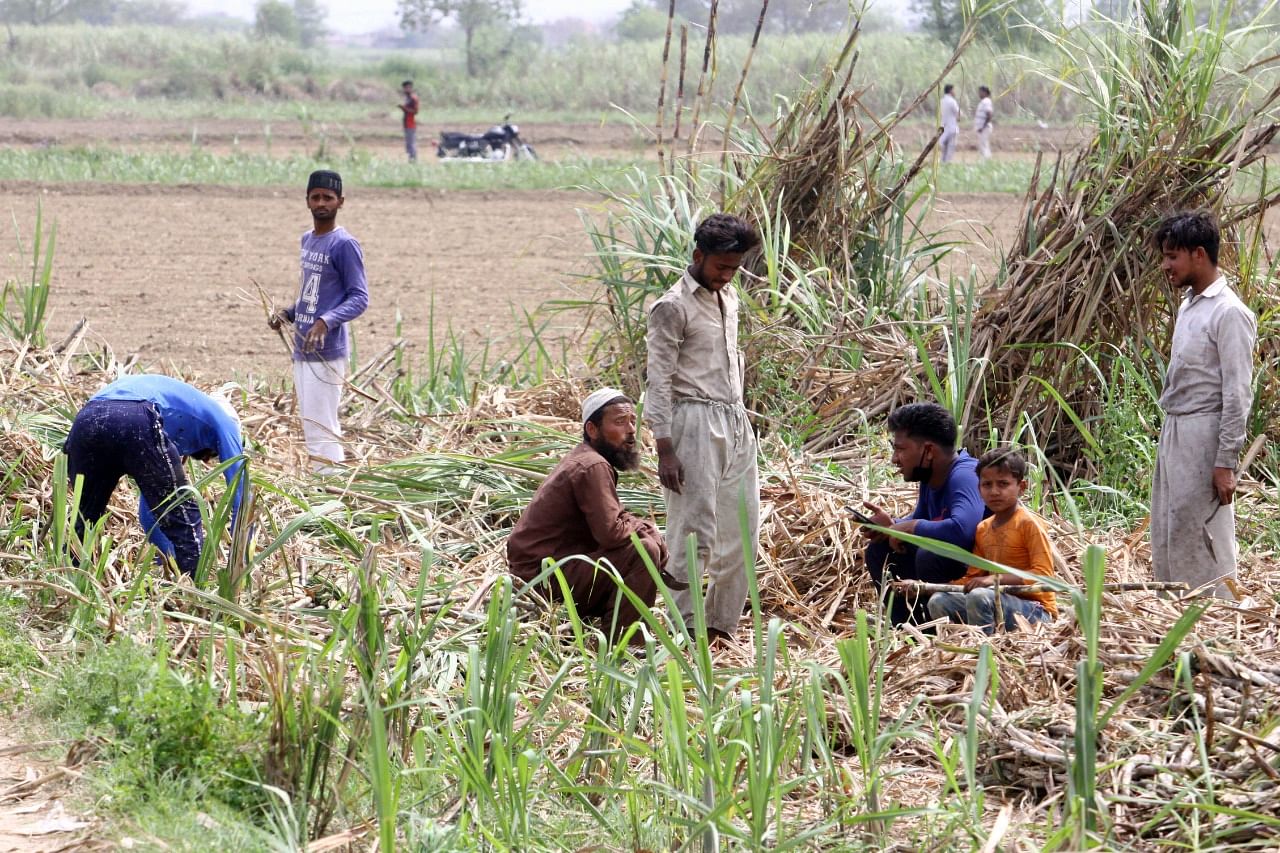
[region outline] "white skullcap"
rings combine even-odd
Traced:
[[[596,412],[612,401],[620,397],[626,397],[623,391],[613,388],[606,387],[595,391],[586,397],[582,404],[582,423],[585,425]]]

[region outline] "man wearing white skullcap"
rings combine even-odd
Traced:
[[[686,546],[689,534],[696,535],[697,569],[708,578],[704,607],[708,631],[715,643],[731,639],[742,615],[748,592],[744,552],[754,553],[758,539],[759,497],[756,439],[743,404],[744,359],[737,345],[738,297],[731,284],[745,257],[761,243],[755,228],[737,216],[718,212],[702,221],[695,230],[692,263],[681,278],[651,307],[646,340],[648,354],[645,417],[655,437],[659,459],[659,474],[667,502],[667,533],[671,546],[670,574],[688,578]],[[692,596],[686,591],[674,597],[687,626],[692,616]],[[740,512],[744,505],[749,539],[744,543]]]
[[[632,402],[618,389],[603,388],[590,394],[582,403],[583,440],[552,471],[541,484],[507,541],[509,567],[514,575],[527,583],[543,573],[543,561],[549,558],[559,562],[578,613],[585,618],[602,618],[614,638],[640,618],[640,612],[599,565],[607,560],[624,583],[646,607],[653,605],[658,589],[640,553],[630,541],[635,532],[653,565],[662,571],[668,559],[665,541],[655,525],[623,509],[617,495],[618,471],[636,470],[640,459],[636,446],[636,414]],[[543,588],[555,598],[562,594],[559,584],[553,581]],[[674,589],[681,586],[663,576]]]

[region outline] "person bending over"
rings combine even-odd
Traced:
[[[140,491],[139,519],[150,540],[188,576],[195,573],[204,542],[200,512],[183,469],[183,456],[208,461],[238,460],[224,471],[228,485],[234,487],[232,531],[239,513],[247,482],[238,417],[228,400],[207,394],[179,380],[159,375],[126,376],[104,387],[85,404],[75,417],[63,448],[68,457],[68,473],[73,490],[78,476],[84,477],[75,528],[77,535],[83,539],[84,529],[104,516],[110,497],[122,476],[132,477]]]

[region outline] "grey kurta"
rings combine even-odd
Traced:
[[[1221,580],[1235,577],[1237,550],[1233,510],[1230,505],[1219,508],[1212,484],[1214,467],[1235,469],[1245,440],[1247,417],[1253,401],[1252,374],[1256,327],[1255,317],[1221,277],[1200,295],[1189,294],[1179,309],[1165,386],[1159,402],[1166,415],[1158,448],[1151,503],[1151,535],[1154,574],[1157,580],[1182,581],[1195,588],[1209,583],[1215,595],[1229,594]],[[1206,528],[1213,539],[1212,553],[1204,541]]]
[[[703,287],[687,273],[651,307],[647,332],[648,378],[644,415],[656,438],[670,438],[686,474],[681,494],[664,489],[667,508],[667,540],[670,551],[669,571],[677,578],[687,577],[686,539],[691,532],[697,535],[698,561],[708,580],[704,610],[708,626],[731,634],[735,630],[747,599],[747,584],[739,507],[745,502],[750,542],[745,544],[754,554],[758,540],[759,496],[756,441],[743,404],[743,356],[737,345],[738,298],[730,285],[716,293]],[[674,599],[687,621],[692,615],[691,591],[677,592]]]

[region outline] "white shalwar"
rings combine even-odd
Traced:
[[[759,496],[756,440],[743,403],[744,358],[737,345],[738,298],[730,285],[716,293],[700,285],[688,272],[651,307],[647,332],[648,386],[643,414],[657,439],[670,438],[685,472],[681,494],[664,489],[667,511],[668,571],[680,579],[688,576],[686,545],[688,534],[696,534],[697,561],[707,580],[704,610],[708,627],[733,635],[741,618],[748,592],[745,564],[746,548],[754,556],[758,544]],[[682,615],[691,626],[692,592],[684,589],[673,596]],[[744,505],[748,538],[743,541],[742,509]]]
[[[1159,581],[1186,582],[1192,589],[1203,586],[1219,597],[1231,596],[1223,580],[1235,578],[1237,551],[1233,505],[1219,506],[1212,484],[1214,467],[1235,469],[1245,440],[1247,420],[1253,397],[1252,376],[1256,318],[1221,277],[1201,294],[1187,296],[1179,309],[1165,385],[1159,404],[1166,416],[1160,435],[1151,500],[1151,538],[1154,577]],[[1206,531],[1212,539],[1212,549],[1206,541]]]
[[[957,100],[952,94],[944,94],[941,103],[942,132],[939,142],[942,163],[951,162],[954,157],[958,141],[960,108]]]
[[[345,357],[328,361],[295,360],[293,364],[294,382],[305,442],[313,470],[324,472],[343,461],[345,457],[342,441],[342,429],[337,416],[346,375],[347,363]]]

